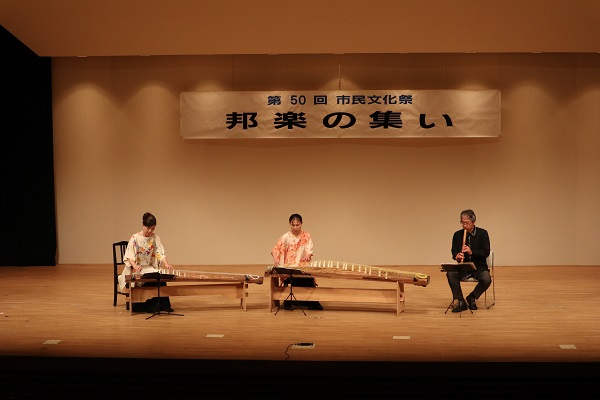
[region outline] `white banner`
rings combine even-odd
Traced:
[[[454,90],[358,90],[354,91],[249,91],[227,92],[185,92],[180,95],[180,125],[182,139],[264,138],[385,138],[394,137],[417,138],[446,137],[500,137],[501,99],[499,90],[470,91]]]

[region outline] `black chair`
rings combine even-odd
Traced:
[[[128,243],[127,241],[122,241],[113,243],[113,263],[114,269],[113,273],[114,283],[114,295],[113,306],[117,306],[117,295],[123,295],[127,297],[129,296],[129,284],[127,284],[125,290],[121,291],[119,287],[118,277],[122,271],[125,265],[124,261],[124,257],[125,253]],[[129,301],[126,301],[126,309],[129,310]]]

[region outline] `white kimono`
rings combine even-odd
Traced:
[[[125,268],[118,278],[120,289],[124,290],[126,283],[124,278],[132,273],[131,262],[128,260],[133,259],[138,266],[142,267],[141,273],[159,272],[161,262],[165,257],[163,246],[158,235],[155,234],[149,237],[144,236],[139,232],[132,235],[129,241],[124,257]]]

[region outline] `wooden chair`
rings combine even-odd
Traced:
[[[490,270],[492,295],[492,301],[488,306],[487,297],[487,292],[490,288],[487,289],[484,293],[484,302],[487,309],[495,305],[496,300],[495,293],[495,288],[494,265],[494,252],[490,250],[490,253],[487,259],[487,265]],[[464,278],[460,282],[472,283],[477,284],[478,280],[471,276]]]
[[[113,306],[117,306],[117,295],[123,295],[127,297],[129,296],[129,283],[127,283],[125,290],[121,291],[119,287],[118,278],[123,269],[125,265],[124,261],[124,257],[125,253],[128,243],[127,241],[121,241],[119,242],[113,243],[113,264],[114,268],[113,272],[114,294]],[[129,300],[126,303],[126,309],[129,310]]]

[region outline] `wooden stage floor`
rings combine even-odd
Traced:
[[[394,398],[404,395],[480,396],[489,397],[513,390],[535,394],[545,390],[586,397],[580,388],[596,387],[600,369],[600,266],[554,266],[496,267],[496,305],[485,310],[483,295],[478,302],[479,310],[460,314],[444,313],[452,297],[444,274],[438,266],[402,266],[397,269],[425,273],[432,277],[427,288],[406,284],[406,311],[397,317],[393,306],[323,302],[324,311],[281,310],[276,314],[268,311],[268,277],[262,285],[250,284],[247,311],[240,309],[238,301],[218,296],[170,297],[176,315],[161,315],[148,319],[149,314],[130,314],[121,295],[115,308],[112,303],[112,265],[61,265],[52,267],[1,267],[0,338],[0,398],[107,398],[111,393],[138,394],[141,384],[156,395],[213,394],[207,398],[238,394],[256,398],[285,397],[287,393],[313,398],[336,396],[363,398],[364,390],[370,398]],[[179,269],[263,275],[265,265],[235,266],[186,266]],[[318,278],[320,286],[389,287],[390,283]],[[290,348],[294,343],[313,343],[309,348]],[[464,285],[465,296],[473,285]]]

